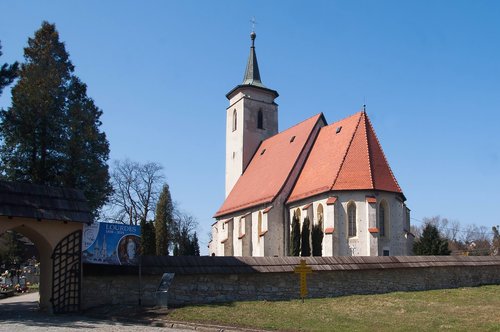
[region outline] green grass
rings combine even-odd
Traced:
[[[439,330],[462,331],[500,331],[500,286],[484,286],[480,287],[414,292],[400,292],[378,295],[361,295],[324,299],[306,299],[305,304],[299,300],[270,302],[266,301],[238,302],[227,304],[191,306],[175,309],[169,312],[168,319],[173,320],[288,331],[432,331]]]

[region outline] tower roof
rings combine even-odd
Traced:
[[[244,76],[242,84],[239,85],[232,89],[225,97],[229,97],[233,92],[239,88],[244,87],[254,87],[273,93],[275,98],[278,97],[278,93],[274,90],[268,88],[262,83],[259,70],[257,58],[255,50],[255,45],[256,33],[252,31],[251,35],[250,35],[252,43],[250,48],[250,52]]]
[[[322,128],[292,192],[287,202],[296,201],[325,192],[333,190],[364,190],[368,189],[388,191],[403,194],[389,166],[366,112],[362,111],[345,119],[329,125]]]
[[[251,32],[251,37],[252,43],[245,73],[242,85],[252,85],[261,87],[266,88],[261,80],[260,75],[257,58],[255,50],[255,40],[256,36],[255,32]]]

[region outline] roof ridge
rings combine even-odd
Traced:
[[[290,130],[291,129],[296,127],[316,117],[320,117],[323,116],[324,118],[324,114],[321,112],[320,112],[296,124],[273,136],[269,137],[270,138],[275,137],[275,136],[283,133]],[[325,121],[326,123],[326,118]]]
[[[327,125],[328,126],[332,125],[332,126],[340,122],[342,122],[348,119],[356,116],[361,113],[363,113],[363,111],[360,111],[345,117],[339,120]]]
[[[363,112],[359,112],[352,116],[355,116],[359,114],[358,124],[357,122],[356,127],[354,130],[351,138],[349,142],[348,146],[342,159],[342,161],[336,175],[332,185],[331,184],[330,190],[333,190],[333,188],[335,185],[337,181],[341,171],[343,167],[349,151],[351,147],[352,143],[354,139],[355,133],[357,132],[361,118],[361,113]],[[343,119],[344,120],[348,118]]]
[[[366,120],[364,122],[365,130],[365,136],[367,148],[368,159],[368,163],[370,180],[373,189],[374,187],[375,189],[375,184],[373,175],[372,158],[370,146],[370,142],[368,136],[368,131],[367,120],[366,122],[367,116],[366,111],[363,111],[362,118]]]
[[[403,192],[399,184],[392,171],[390,164],[389,164],[385,155],[385,153],[381,145],[377,135],[373,127],[369,118],[367,116],[366,118],[367,120],[374,137],[375,137],[376,142],[378,145],[382,154],[382,156],[388,168],[391,175],[391,176],[400,192],[400,193],[404,193]]]

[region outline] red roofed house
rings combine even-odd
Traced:
[[[337,122],[328,125],[323,114],[318,114],[278,134],[277,92],[264,86],[261,80],[254,45],[256,34],[251,32],[252,45],[243,83],[237,86],[226,95],[230,104],[226,111],[226,199],[215,215],[216,221],[212,226],[212,239],[209,245],[210,254],[220,256],[290,256],[290,243],[291,225],[293,218],[299,220],[301,227],[306,218],[323,231],[322,256],[360,256],[411,255],[412,237],[410,233],[409,210],[404,203],[406,199],[390,168],[365,110]]]

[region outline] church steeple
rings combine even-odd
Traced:
[[[255,45],[256,33],[252,31],[251,35],[252,45],[250,49],[250,52],[246,69],[242,85],[251,85],[258,86],[264,88],[265,87],[261,80],[260,75],[257,58],[255,50]]]
[[[246,168],[259,145],[262,141],[278,133],[278,106],[274,101],[278,96],[278,92],[268,88],[262,83],[259,70],[255,49],[255,41],[256,35],[253,31],[250,36],[252,42],[243,82],[232,89],[226,96],[229,100],[229,106],[226,110],[226,198]]]

